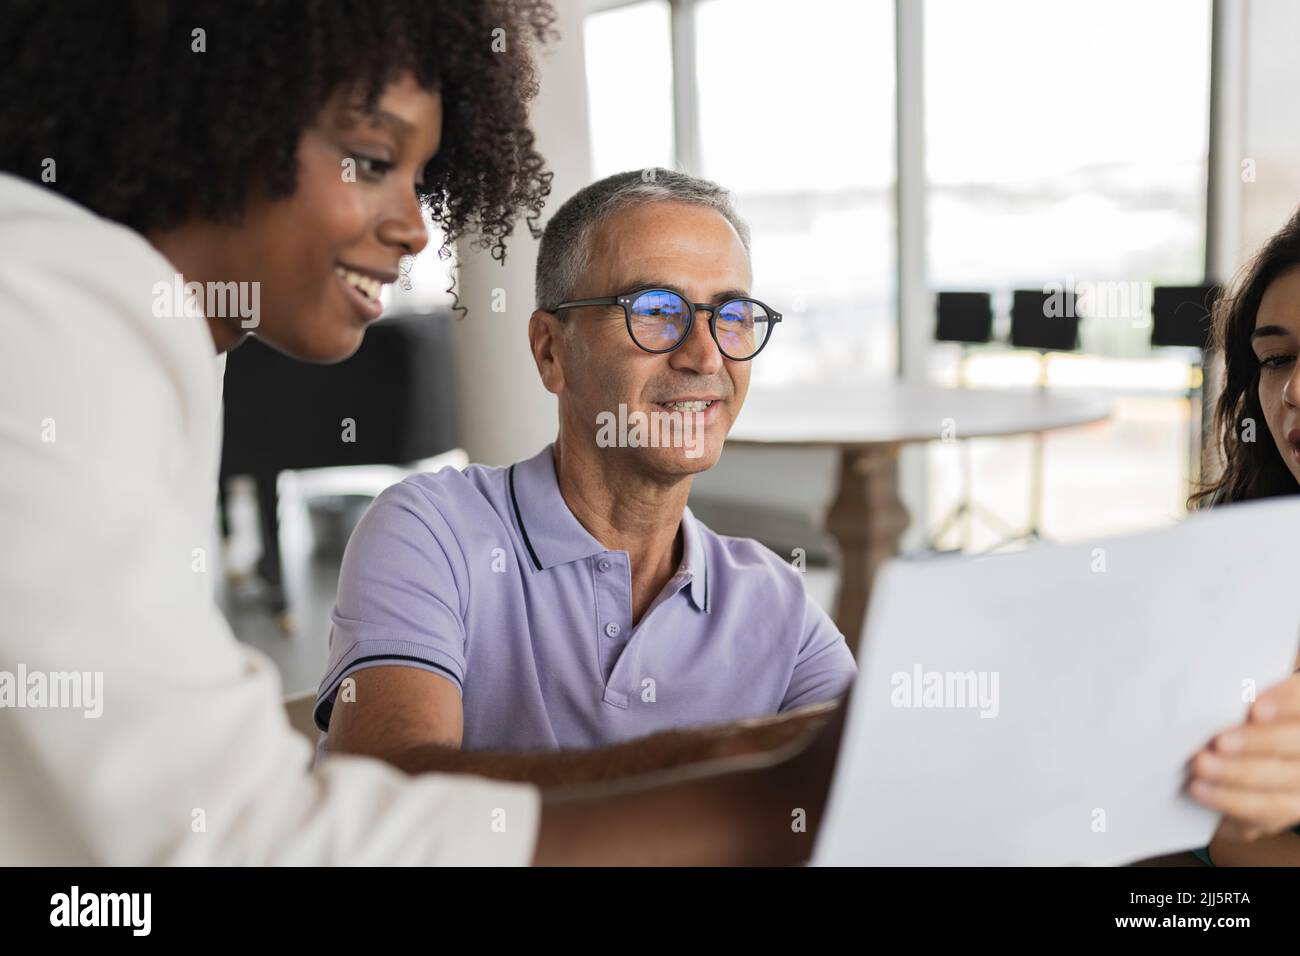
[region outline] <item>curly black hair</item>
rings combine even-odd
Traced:
[[[278,199],[296,191],[296,144],[333,94],[347,89],[373,109],[386,85],[408,69],[422,86],[442,92],[444,120],[440,150],[425,170],[421,199],[444,234],[443,259],[450,242],[470,232],[498,261],[521,213],[534,232],[551,181],[528,124],[527,103],[538,91],[531,48],[554,38],[555,12],[545,0],[167,0],[0,0],[0,169],[39,183],[46,158],[56,160],[56,181],[44,184],[99,214],[140,231],[169,228],[193,217],[238,223],[255,186]]]

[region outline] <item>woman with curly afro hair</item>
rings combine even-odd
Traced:
[[[493,2],[237,3],[222,2],[46,3],[9,3],[0,35],[0,103],[0,170],[34,181],[144,236],[190,281],[259,283],[261,315],[255,333],[293,356],[316,360],[338,360],[354,352],[377,305],[371,283],[350,284],[340,273],[349,272],[386,284],[396,280],[401,256],[418,253],[427,242],[420,207],[427,207],[449,243],[470,231],[500,259],[518,216],[538,217],[551,182],[528,126],[527,103],[536,89],[529,42],[548,38],[554,16],[546,4]],[[244,332],[232,318],[208,318],[219,352],[236,343]]]
[[[428,241],[421,211],[428,210],[446,242],[471,235],[500,258],[517,221],[537,218],[550,187],[526,114],[537,83],[530,51],[551,36],[555,15],[548,3],[519,0],[133,0],[124,3],[8,0],[0,8],[0,499],[0,663],[0,722],[0,865],[794,862],[809,856],[829,781],[843,716],[775,762],[584,797],[543,795],[534,785],[443,774],[406,775],[373,759],[339,756],[310,769],[310,744],[287,724],[276,667],[233,636],[212,599],[205,556],[212,529],[223,354],[250,333],[290,355],[325,363],[350,356],[379,310],[379,289]],[[791,827],[791,807],[801,808],[809,825]]]

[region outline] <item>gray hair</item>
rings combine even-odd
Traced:
[[[750,229],[734,209],[730,193],[713,182],[668,169],[651,168],[614,174],[587,186],[568,199],[557,211],[546,226],[540,243],[535,280],[536,307],[548,311],[574,297],[578,284],[590,261],[590,240],[592,232],[612,214],[620,209],[664,201],[678,202],[702,206],[716,210],[734,227],[748,255],[750,251]]]

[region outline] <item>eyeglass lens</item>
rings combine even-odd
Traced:
[[[633,340],[644,349],[661,353],[676,347],[685,337],[690,315],[690,305],[679,295],[663,290],[651,290],[638,296],[631,305],[631,325]],[[744,360],[753,356],[765,342],[769,331],[770,319],[765,309],[756,300],[736,299],[723,304],[717,311],[716,336],[719,347],[724,355],[733,360]]]

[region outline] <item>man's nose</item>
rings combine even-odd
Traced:
[[[722,366],[723,358],[710,330],[710,321],[711,313],[706,309],[698,309],[691,332],[679,347],[669,354],[671,368],[693,371],[700,374],[715,374]]]

